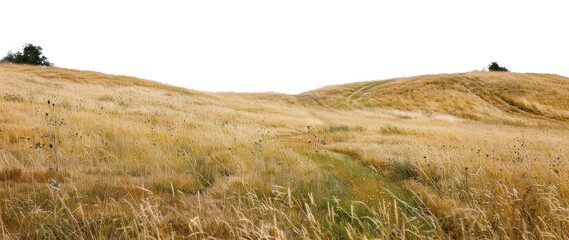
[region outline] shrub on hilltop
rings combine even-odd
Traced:
[[[7,62],[19,64],[26,64],[44,66],[53,66],[53,64],[48,61],[47,57],[43,56],[42,52],[43,48],[39,46],[35,46],[32,44],[25,44],[22,52],[19,51],[14,53],[9,51],[6,56],[0,60],[0,62]]]
[[[488,70],[491,71],[508,72],[510,71],[507,68],[499,66],[497,63],[498,62],[493,62],[488,65]]]

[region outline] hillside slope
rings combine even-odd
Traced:
[[[304,102],[344,109],[355,108],[374,108],[443,113],[463,118],[477,120],[484,120],[507,119],[515,117],[521,117],[542,119],[569,120],[569,78],[557,75],[545,74],[496,72],[470,72],[466,73],[431,75],[420,76],[379,81],[364,82],[333,86],[315,90],[300,94],[299,98]]]
[[[7,64],[0,64],[0,234],[7,239],[466,239],[569,239],[569,147],[569,130],[565,121],[566,78],[548,75],[477,73],[423,76],[380,82],[357,83],[331,87],[293,96],[273,93],[209,93],[190,90],[130,77],[108,75],[94,72]]]

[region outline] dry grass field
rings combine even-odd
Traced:
[[[56,68],[0,64],[0,234],[6,239],[375,239],[569,239],[569,78],[554,75],[484,72],[422,76],[328,87],[297,95],[266,93],[210,93],[193,91],[135,78]]]

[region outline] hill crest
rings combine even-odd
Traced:
[[[63,84],[82,84],[86,83],[106,87],[126,87],[133,86],[169,92],[221,100],[238,98],[242,101],[277,103],[292,105],[302,105],[306,107],[321,107],[339,110],[351,110],[380,109],[421,113],[425,115],[434,114],[443,114],[470,120],[497,121],[512,123],[527,119],[566,122],[569,118],[569,78],[552,74],[497,72],[483,72],[479,71],[462,73],[426,75],[375,81],[360,82],[329,86],[295,95],[272,93],[213,93],[196,91],[132,77],[111,75],[88,71],[57,68],[48,68],[25,65],[0,64],[0,73],[10,77],[8,84],[19,84],[19,80],[38,83],[47,87]]]
[[[465,73],[426,75],[377,81],[361,82],[327,87],[303,93],[298,96],[303,103],[310,103],[340,109],[351,109],[376,108],[412,111],[435,112],[448,114],[463,118],[475,120],[488,120],[496,118],[502,119],[514,117],[525,117],[542,119],[565,120],[569,119],[569,89],[569,78],[557,75],[549,74],[498,72],[469,72]]]

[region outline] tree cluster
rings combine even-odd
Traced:
[[[507,68],[499,66],[497,63],[498,62],[491,62],[493,63],[489,64],[488,69],[490,71],[509,72],[509,70]]]
[[[47,57],[43,56],[42,51],[43,49],[39,46],[35,46],[32,44],[25,44],[23,50],[23,52],[19,51],[14,53],[9,51],[6,56],[0,60],[0,62],[7,62],[19,64],[26,64],[44,66],[53,66],[53,64],[49,62]]]

